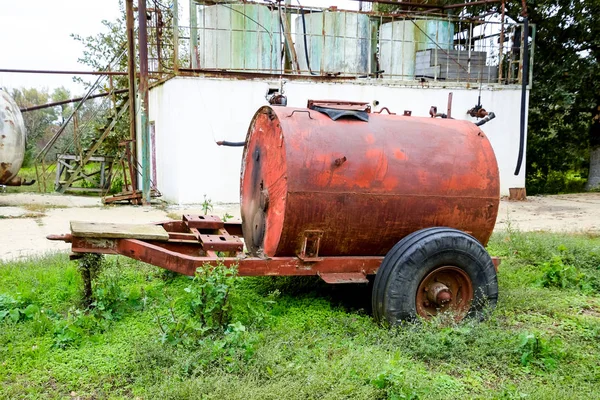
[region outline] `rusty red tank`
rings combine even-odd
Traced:
[[[354,119],[333,120],[320,112],[303,108],[275,107],[264,106],[257,111],[248,130],[241,171],[241,210],[244,238],[251,254],[268,257],[301,255],[305,257],[385,255],[400,239],[422,228],[438,226],[452,227],[467,232],[485,245],[493,230],[499,206],[499,176],[497,162],[491,145],[485,134],[471,122],[458,120],[429,118],[371,113],[367,122]]]

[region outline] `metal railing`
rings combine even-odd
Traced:
[[[162,64],[175,73],[179,70],[267,74],[289,74],[310,77],[323,76],[390,81],[432,81],[508,85],[521,83],[524,41],[522,25],[502,19],[498,13],[477,17],[463,18],[436,13],[434,9],[419,13],[385,14],[372,11],[343,10],[248,2],[231,2],[220,4],[191,1],[191,19],[185,25],[178,24],[179,16],[172,19],[177,25],[170,33],[161,28],[158,22],[150,27],[149,48],[154,49],[154,64],[151,70],[159,70]],[[530,53],[530,82],[535,30],[533,26],[532,34],[526,35]]]

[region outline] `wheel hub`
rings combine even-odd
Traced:
[[[452,300],[452,295],[449,288],[441,282],[434,282],[426,288],[427,297],[430,302],[441,306],[448,302]]]
[[[471,280],[466,272],[460,268],[452,266],[443,266],[434,269],[421,281],[416,294],[416,307],[418,315],[426,319],[431,318],[439,313],[450,312],[454,313],[456,321],[462,320],[468,314],[473,298],[473,289]]]

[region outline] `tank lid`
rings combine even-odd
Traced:
[[[344,101],[334,100],[308,100],[307,108],[315,110],[325,114],[335,121],[343,117],[355,118],[368,123],[369,118],[368,115],[371,110],[370,104],[363,102]]]

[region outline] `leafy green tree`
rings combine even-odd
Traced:
[[[595,176],[596,185],[600,184],[600,140],[598,132],[598,117],[600,102],[600,0],[531,0],[527,2],[530,23],[537,26],[533,86],[530,95],[527,160],[527,186],[530,193],[552,193],[582,189],[583,180],[578,184],[570,185],[569,175],[578,174],[585,178],[589,168],[590,184]],[[507,4],[507,15],[515,20],[520,20],[521,2],[514,1]],[[590,154],[595,155],[595,164],[589,165]]]
[[[600,187],[600,0],[527,0],[529,22],[536,25],[535,60],[533,67],[533,86],[530,92],[527,153],[527,186],[529,194],[542,193],[554,193],[581,190],[589,172],[588,188]],[[523,22],[521,0],[509,0],[506,4],[506,15],[514,21]],[[498,5],[466,8],[466,13],[473,15],[489,10],[499,10]],[[378,5],[380,11],[392,12],[407,9],[406,5]],[[444,4],[449,1],[430,0],[427,4]]]
[[[27,139],[24,166],[30,165],[33,158],[46,141],[53,133],[57,127],[56,123],[58,119],[59,114],[56,108],[44,108],[39,110],[24,112],[23,115],[24,122],[27,133]],[[51,99],[47,88],[40,89],[32,88],[28,89],[22,88],[20,89],[13,89],[11,95],[20,108],[29,107],[49,103]]]
[[[51,97],[53,102],[58,102],[67,100],[73,97],[72,96],[69,90],[63,87],[60,87],[55,89],[52,93]],[[67,119],[72,112],[73,108],[71,104],[59,105],[60,111],[61,125]]]

